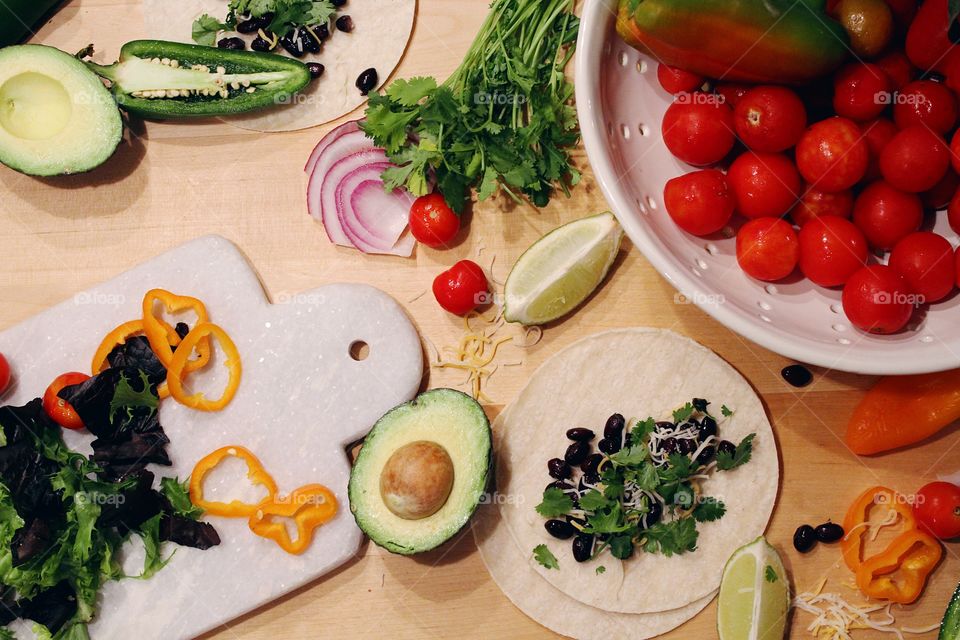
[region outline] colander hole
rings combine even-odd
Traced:
[[[757,302],[757,304],[759,308],[765,311],[770,311],[773,307],[768,303],[762,300]]]
[[[934,340],[933,336],[932,336],[927,335],[920,338],[919,341],[923,343],[932,343]]]
[[[759,314],[759,318],[763,321],[768,323],[772,322],[771,318],[764,314]]]
[[[707,263],[701,258],[697,258],[695,261],[696,265],[702,270],[706,270],[709,268]]]
[[[628,65],[629,61],[627,53],[625,51],[621,51],[618,58],[620,63],[624,67]]]
[[[647,196],[646,199],[647,206],[652,210],[657,210],[658,206],[656,202],[653,198],[652,196]]]
[[[648,208],[641,199],[638,198],[636,202],[639,209],[642,214],[646,215],[650,214]]]
[[[640,73],[646,73],[647,69],[647,61],[642,59],[637,62],[636,67],[637,71]]]
[[[840,337],[842,338],[837,338],[836,342],[839,344],[844,345],[850,345],[851,343],[850,339]]]
[[[612,137],[614,134],[614,128],[612,123],[608,123],[607,125],[607,129],[608,137]]]
[[[833,304],[828,308],[835,314],[840,314],[842,310],[841,306],[837,304]]]
[[[717,255],[720,249],[713,243],[707,243],[704,248],[711,255]]]
[[[847,330],[849,328],[845,325],[840,323],[837,323],[832,325],[832,329],[837,332],[843,332]]]
[[[621,125],[621,132],[622,136],[625,140],[629,140],[631,136],[631,132],[630,128],[626,125]]]
[[[612,49],[612,43],[608,42],[604,47],[603,51],[604,55],[608,55],[611,53]]]
[[[698,277],[702,277],[702,273],[695,267],[692,267],[691,270],[694,275]]]
[[[765,291],[770,295],[777,295],[779,291],[777,287],[773,284],[769,284],[765,286]]]
[[[646,137],[650,135],[650,128],[645,124],[640,124],[638,128],[639,132],[642,137]]]

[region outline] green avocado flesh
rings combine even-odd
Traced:
[[[350,508],[359,526],[373,542],[395,553],[408,555],[430,550],[449,540],[465,525],[476,509],[485,492],[491,460],[491,432],[489,422],[481,406],[469,395],[450,389],[435,389],[391,410],[378,421],[365,440],[352,471],[349,486]],[[395,514],[385,501],[381,491],[381,477],[392,456],[408,444],[425,442],[436,444],[445,450],[453,467],[453,485],[444,503],[433,514],[417,519],[406,519]]]
[[[122,121],[114,100],[99,78],[75,58],[54,48],[40,45],[22,45],[0,49],[0,162],[28,175],[49,176],[84,172],[99,166],[113,154],[122,137]]]

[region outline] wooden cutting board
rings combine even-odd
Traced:
[[[186,478],[199,458],[225,445],[242,445],[256,454],[285,494],[309,482],[325,484],[336,494],[340,508],[334,520],[318,529],[311,547],[301,556],[289,555],[271,541],[252,535],[244,519],[207,518],[220,533],[222,544],[206,551],[164,545],[165,554],[176,550],[169,565],[149,580],[125,580],[104,586],[99,614],[89,630],[94,639],[130,638],[134,628],[140,640],[172,640],[196,636],[327,573],[355,555],[363,537],[348,509],[347,488],[350,467],[346,448],[364,436],[383,412],[415,396],[422,378],[422,351],[418,334],[400,306],[383,292],[365,285],[329,285],[269,303],[253,270],[234,245],[222,238],[209,235],[172,250],[0,334],[0,347],[16,374],[15,387],[3,403],[21,405],[40,395],[55,375],[70,370],[89,371],[92,356],[103,335],[122,322],[139,317],[143,294],[155,286],[202,299],[212,319],[235,340],[243,361],[243,376],[237,396],[223,412],[199,413],[168,399],[161,403],[160,420],[172,442],[168,447],[173,467],[150,466],[157,475]],[[220,501],[251,498],[242,463],[233,458],[205,482],[207,496]],[[214,363],[194,381],[201,388],[222,388],[223,376]],[[139,540],[125,546],[126,574],[135,574],[143,556]],[[89,454],[89,435],[67,432],[69,446]]]

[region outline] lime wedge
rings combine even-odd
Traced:
[[[552,231],[533,244],[518,260],[508,276],[504,289],[504,316],[507,321],[531,325],[543,324],[567,314],[583,302],[601,283],[615,260],[624,233],[613,214],[607,212],[574,221]]]
[[[720,640],[782,640],[784,635],[790,598],[790,590],[784,567],[776,550],[762,536],[737,550],[728,561],[724,570],[719,594],[718,611],[718,631]]]

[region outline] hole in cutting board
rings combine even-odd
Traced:
[[[369,355],[369,345],[365,341],[359,340],[350,344],[349,351],[350,357],[355,361],[364,361]]]

